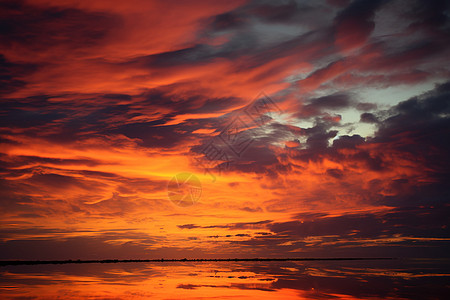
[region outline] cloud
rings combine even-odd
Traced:
[[[325,96],[319,98],[311,99],[309,104],[304,105],[301,109],[303,111],[299,114],[301,117],[316,116],[321,114],[325,111],[339,110],[344,109],[349,107],[351,103],[349,96],[344,94],[334,94]]]
[[[377,123],[378,121],[378,120],[374,114],[370,113],[362,113],[360,117],[360,121],[366,123]]]
[[[271,220],[262,220],[264,221],[250,222],[244,222],[234,223],[222,225],[215,225],[201,226],[193,224],[178,225],[176,226],[182,229],[192,229],[201,228],[205,229],[214,228],[223,228],[231,230],[235,230],[250,229],[264,228],[266,224],[270,223],[273,221]]]
[[[364,44],[365,43],[375,27],[375,24],[373,20],[375,12],[385,1],[374,1],[358,0],[353,2],[338,14],[335,19],[335,26],[336,30],[335,37],[336,43],[341,49],[345,51]]]
[[[155,249],[154,245],[162,241],[160,238],[133,231],[119,231],[87,236],[71,236],[60,239],[50,238],[28,239],[17,239],[1,242],[2,250],[1,259],[49,260],[88,259],[127,259],[131,258],[138,259],[142,259],[146,257],[151,253],[156,257],[164,256],[164,248]],[[183,249],[178,249],[172,248],[170,251],[174,253],[178,252],[179,257],[183,257]],[[185,249],[184,255],[190,250]]]
[[[368,255],[394,244],[399,254],[414,243],[422,245],[431,256],[441,242],[447,228],[443,218],[447,203],[449,103],[448,37],[448,6],[445,1],[404,3],[400,1],[324,1],[317,3],[250,1],[215,2],[199,0],[173,4],[169,1],[124,1],[112,6],[109,1],[64,0],[3,1],[0,54],[0,93],[2,97],[0,139],[2,228],[6,228],[8,254],[12,255],[20,245],[24,257],[35,257],[28,248],[54,247],[60,250],[86,243],[88,251],[104,248],[110,255],[140,254],[148,250],[149,255],[182,255],[183,251],[196,255],[257,254],[290,255],[294,253],[325,254],[328,247],[335,247],[337,254],[358,253],[362,245],[370,245]],[[167,199],[167,181],[179,172],[193,172],[202,181],[202,197],[195,206],[181,210]],[[248,106],[262,90],[278,106],[248,116]],[[130,231],[113,237],[101,234],[112,228],[130,228],[129,224],[145,232],[139,237]],[[196,159],[206,159],[205,146],[222,155],[211,160],[207,170]],[[54,223],[72,226],[77,235],[68,237],[54,228]],[[246,147],[232,148],[233,137]],[[33,230],[45,217],[48,222],[39,230]],[[206,170],[216,174],[213,183]],[[423,225],[413,224],[414,215]]]
[[[36,68],[36,66],[32,64],[27,64],[13,63],[7,60],[4,55],[0,55],[0,73],[1,77],[0,86],[0,95],[7,94],[11,93],[25,86],[26,82],[20,79],[20,77],[27,73],[33,72]]]

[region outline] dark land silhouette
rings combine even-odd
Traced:
[[[181,259],[163,259],[165,258],[157,259],[115,259],[93,260],[40,260],[26,261],[28,260],[20,260],[0,261],[0,266],[15,265],[31,265],[54,264],[75,264],[98,263],[109,263],[152,262],[243,262],[260,261],[264,262],[273,261],[329,261],[352,260],[392,260],[397,258],[384,257],[368,258],[354,258],[349,258],[227,258],[205,259],[207,258],[189,259],[185,258]]]

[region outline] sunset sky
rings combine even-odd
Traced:
[[[357,1],[335,0],[302,1],[92,0],[0,0],[0,259],[55,259],[267,257],[441,257],[450,254],[449,214],[450,150],[450,9],[448,1],[378,0]],[[201,184],[201,197],[192,205],[182,207],[169,200],[168,184],[179,173],[193,174]],[[208,146],[221,154],[210,160]],[[266,103],[263,109],[253,116],[257,103]],[[239,151],[230,144],[239,141]]]

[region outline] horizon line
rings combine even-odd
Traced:
[[[70,259],[66,260],[12,260],[0,261],[0,266],[15,265],[29,265],[52,264],[68,264],[91,263],[118,263],[141,262],[216,262],[220,261],[227,262],[252,261],[323,261],[330,260],[328,261],[349,260],[393,260],[398,258],[390,257],[341,257],[343,258],[336,257],[334,258],[188,258],[177,259],[175,258],[147,259],[108,259],[98,260],[100,259],[84,260],[78,259],[74,260]]]

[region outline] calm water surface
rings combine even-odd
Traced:
[[[323,261],[301,262],[195,262],[133,263],[99,264],[84,264],[13,266],[0,267],[0,294],[2,299],[450,299],[450,260],[400,259],[381,261]]]

